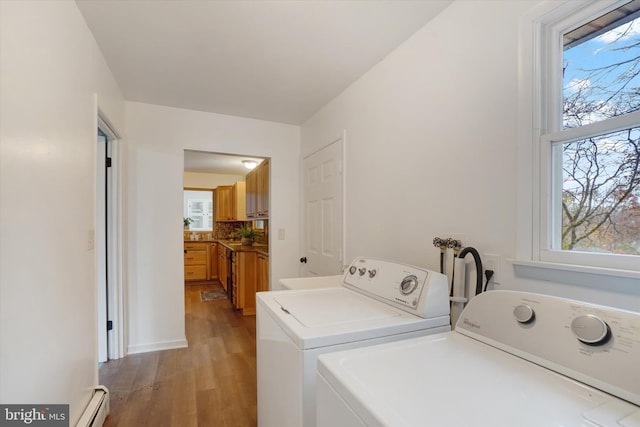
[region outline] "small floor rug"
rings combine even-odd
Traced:
[[[225,299],[228,297],[225,291],[223,290],[211,290],[207,291],[201,291],[201,301],[203,302],[212,301],[216,301]]]

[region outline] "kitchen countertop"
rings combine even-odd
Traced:
[[[184,240],[184,243],[217,243],[233,251],[242,252],[255,252],[264,255],[269,256],[268,245],[263,243],[255,243],[251,246],[242,245],[239,241],[225,240]]]

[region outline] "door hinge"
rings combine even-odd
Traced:
[[[113,321],[109,320],[107,322],[107,331],[109,331],[113,329]]]
[[[105,164],[107,168],[112,167],[112,158],[108,157],[106,157],[105,162]]]

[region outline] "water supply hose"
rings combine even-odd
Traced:
[[[456,271],[455,265],[457,257],[461,247],[461,241],[449,238],[446,241],[447,248],[452,249],[453,251],[453,265],[451,278],[451,282],[450,297],[454,296],[455,271]]]
[[[482,273],[483,269],[481,260],[478,251],[472,247],[465,247],[459,252],[458,258],[463,259],[467,254],[471,253],[474,259],[474,262],[476,266],[476,290],[475,295],[477,295],[483,291],[483,284]]]
[[[440,273],[445,274],[445,261],[446,241],[436,236],[433,240],[433,245],[440,248]]]
[[[455,327],[458,319],[463,310],[465,305],[468,300],[465,295],[466,294],[465,287],[465,274],[464,259],[456,257],[454,260],[454,271],[458,272],[453,276],[452,289],[450,297],[451,304],[450,309],[451,325],[453,330]]]

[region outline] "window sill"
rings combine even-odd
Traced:
[[[551,282],[565,283],[580,286],[603,289],[622,292],[636,292],[640,287],[640,272],[635,271],[575,265],[510,259],[506,261],[513,265],[514,276],[519,278],[539,280]]]

